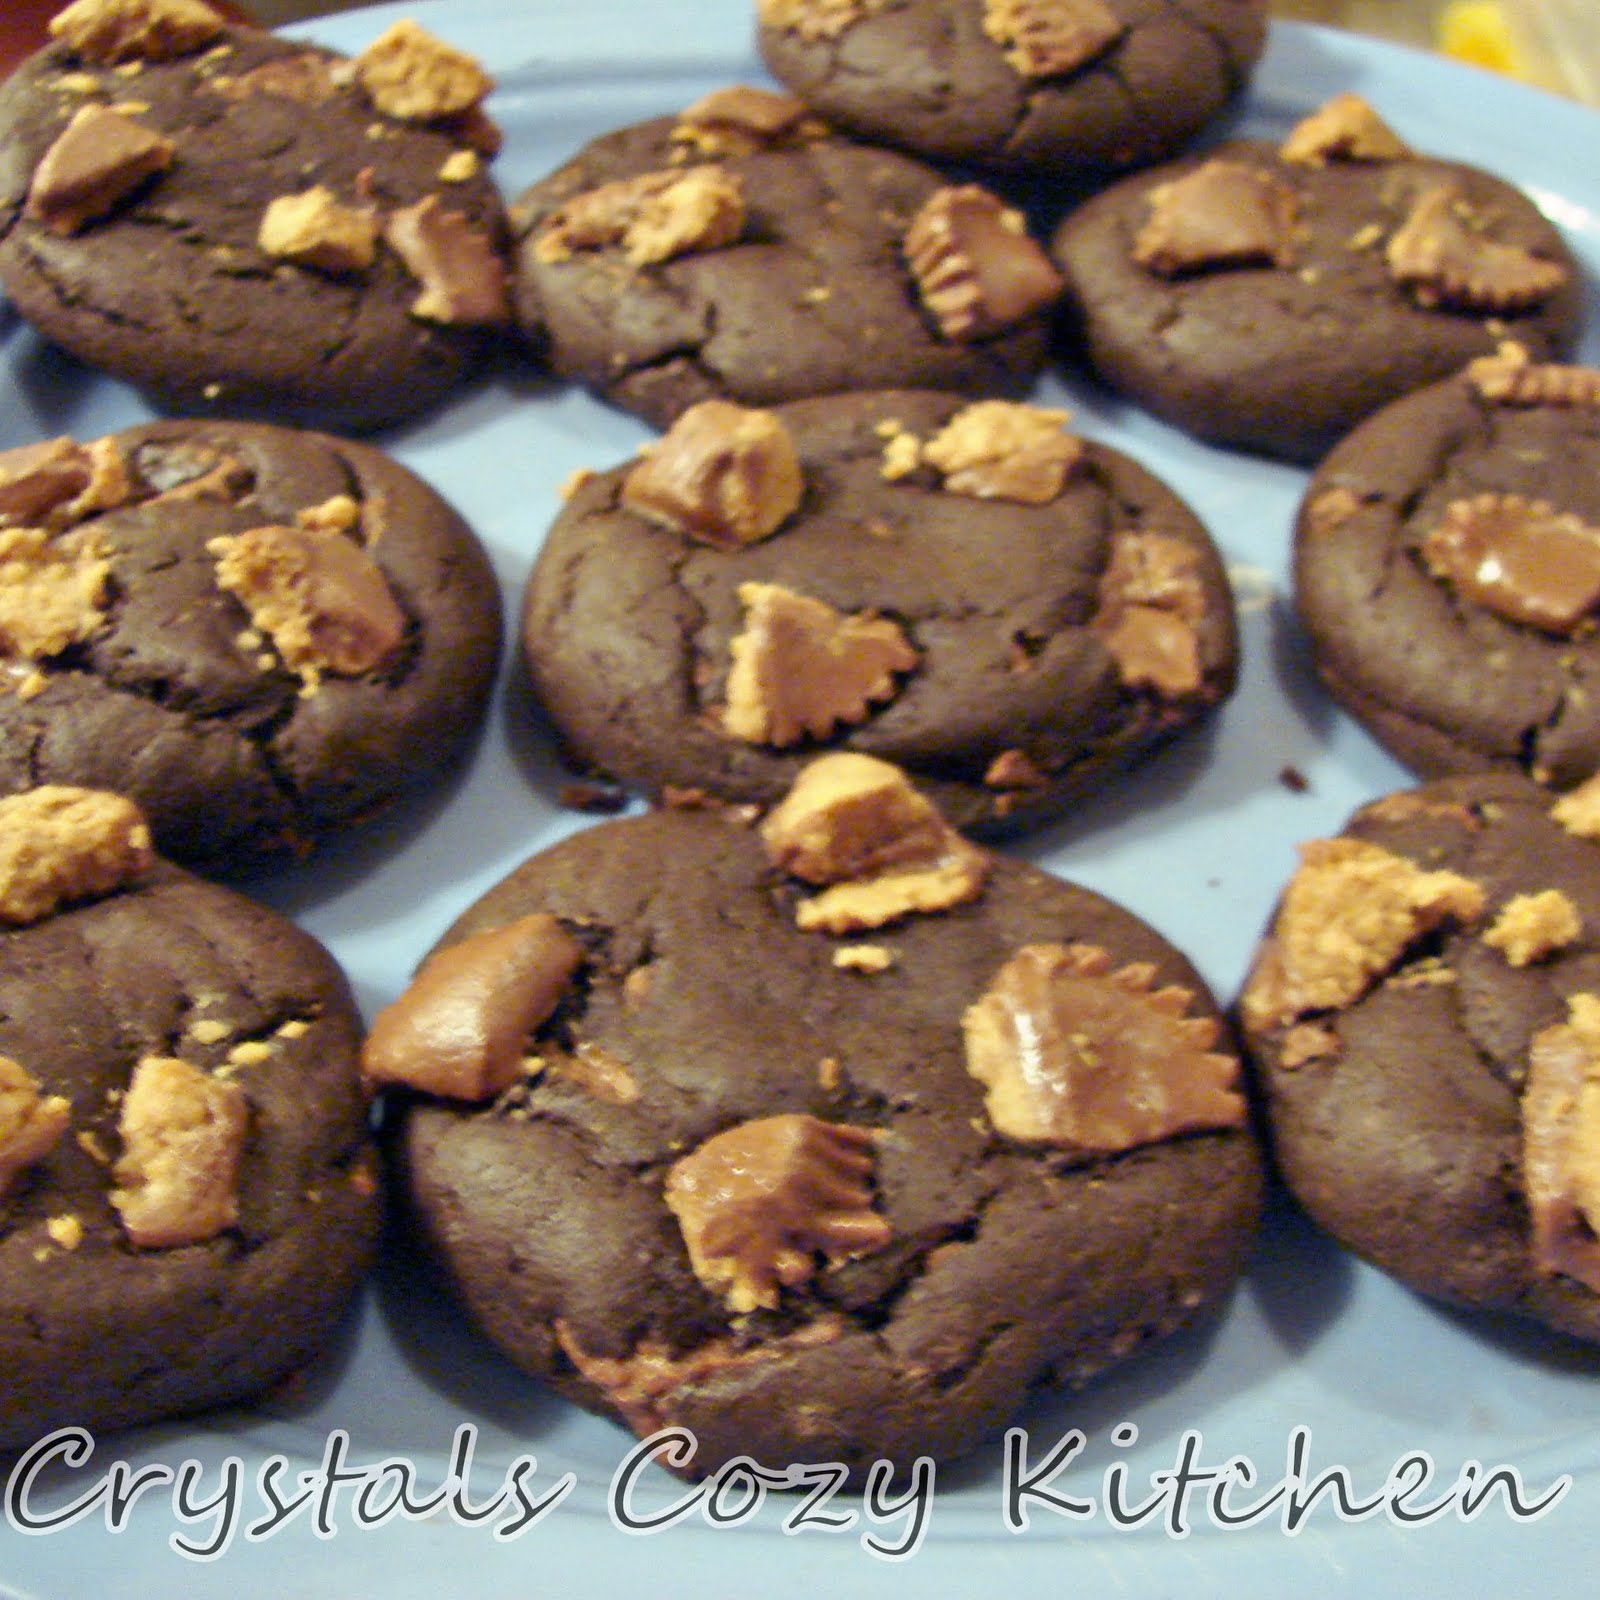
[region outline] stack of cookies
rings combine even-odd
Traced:
[[[644,1435],[685,1427],[697,1443],[677,1467],[954,1458],[984,1443],[1041,1385],[1084,1382],[1219,1306],[1244,1266],[1263,1197],[1264,1141],[1305,1209],[1350,1247],[1427,1293],[1600,1340],[1600,730],[1587,684],[1600,585],[1600,374],[1574,366],[1583,277],[1558,228],[1501,178],[1410,149],[1369,103],[1342,93],[1276,141],[1194,147],[1244,95],[1267,38],[1263,0],[759,0],[752,23],[779,90],[738,84],[592,141],[503,206],[480,64],[410,21],[350,57],[225,23],[200,0],[76,0],[0,96],[0,283],[19,315],[70,358],[136,386],[172,417],[92,440],[40,437],[0,454],[0,792],[0,1151],[0,1348],[24,1378],[0,1402],[0,1448],[67,1421],[119,1426],[254,1395],[324,1344],[367,1259],[378,1203],[363,1108],[380,1096],[391,1205],[476,1322],[526,1372]],[[1051,364],[1216,446],[1314,468],[1294,538],[1303,629],[1330,694],[1430,783],[1367,807],[1342,838],[1308,844],[1239,1002],[1247,1055],[1191,961],[1130,911],[1003,851],[1108,785],[1136,807],[1149,754],[1199,737],[1236,688],[1240,631],[1226,561],[1195,510],[1145,466],[1037,397]],[[633,458],[578,473],[512,574],[522,596],[509,719],[534,722],[589,807],[648,811],[587,826],[481,893],[360,1031],[343,977],[305,933],[190,872],[262,879],[470,758],[501,651],[501,591],[475,532],[421,477],[355,435],[419,422],[481,378],[573,382],[658,430]],[[67,1390],[79,1345],[32,1334],[106,1273],[151,1323],[89,1391]],[[305,1271],[295,1343],[266,1371],[248,1319],[278,1272]],[[51,1044],[49,962],[82,969],[99,1009],[68,1052]],[[235,1341],[177,1311],[191,1280],[243,1309]],[[160,946],[159,981],[134,980],[129,941]]]

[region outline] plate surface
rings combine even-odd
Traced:
[[[1246,1278],[1222,1314],[1078,1396],[1051,1396],[1018,1420],[1026,1437],[937,1474],[927,1495],[900,1480],[879,1497],[745,1504],[737,1483],[698,1498],[655,1468],[625,1477],[631,1437],[538,1391],[471,1333],[402,1263],[386,1268],[351,1319],[345,1343],[291,1402],[118,1437],[30,1478],[0,1461],[0,1596],[146,1596],[170,1584],[197,1595],[454,1594],[539,1595],[760,1593],[961,1596],[1012,1584],[1040,1593],[1264,1595],[1286,1584],[1451,1596],[1536,1567],[1549,1593],[1589,1592],[1600,1543],[1600,1355],[1425,1304],[1352,1260],[1276,1204]],[[1406,783],[1406,775],[1315,689],[1284,599],[1288,531],[1304,474],[1197,444],[1084,383],[1046,379],[1037,395],[1165,477],[1207,521],[1232,566],[1245,615],[1242,690],[1208,736],[1163,754],[1024,848],[1045,866],[1123,901],[1187,951],[1228,1000],[1302,839],[1336,831],[1355,804]],[[500,81],[491,108],[508,137],[497,171],[509,196],[607,128],[677,108],[717,84],[760,77],[746,0],[453,0],[351,12],[302,31],[340,49],[358,49],[400,15],[414,15],[487,62]],[[504,686],[471,771],[447,792],[259,892],[325,940],[344,963],[369,1014],[397,994],[420,956],[455,913],[524,856],[585,823],[555,802],[561,776]],[[1524,186],[1566,232],[1590,279],[1585,361],[1599,362],[1600,117],[1445,61],[1327,31],[1280,25],[1238,126],[1274,136],[1340,88],[1360,91],[1416,146],[1490,167]],[[575,391],[506,373],[381,442],[454,502],[486,541],[512,608],[564,480],[577,467],[614,465],[648,436],[642,426]],[[66,432],[89,437],[148,415],[138,398],[53,352],[0,311],[0,448]],[[412,1462],[411,1503],[429,1515],[403,1516],[395,1496]],[[1551,1501],[1535,1519],[1508,1508],[1508,1482],[1526,1506]],[[625,1531],[618,1509],[654,1531]]]

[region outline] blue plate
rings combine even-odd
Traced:
[[[1535,1573],[1549,1594],[1590,1593],[1600,1544],[1600,1357],[1425,1303],[1357,1263],[1276,1205],[1248,1274],[1222,1314],[1080,1394],[1040,1399],[1011,1438],[921,1487],[902,1479],[878,1496],[775,1497],[730,1480],[712,1497],[630,1463],[631,1436],[544,1394],[489,1349],[401,1263],[386,1268],[351,1319],[343,1345],[290,1397],[261,1408],[108,1438],[84,1458],[57,1451],[36,1475],[10,1467],[0,1512],[0,1592],[48,1597],[251,1596],[694,1596],[755,1591],[767,1597],[1020,1594],[1244,1596],[1351,1589],[1450,1597]],[[1026,847],[1033,859],[1128,904],[1194,957],[1220,995],[1231,997],[1300,840],[1336,831],[1354,805],[1408,781],[1398,767],[1318,692],[1284,600],[1288,532],[1303,473],[1203,446],[1088,386],[1046,379],[1037,395],[1157,471],[1201,512],[1230,561],[1244,610],[1244,683],[1212,734],[1166,753]],[[497,170],[510,195],[607,128],[680,107],[710,87],[759,76],[745,0],[452,0],[347,13],[304,30],[318,41],[357,50],[400,15],[413,15],[493,68],[506,146]],[[584,823],[555,802],[561,777],[505,693],[469,774],[447,792],[262,891],[334,948],[369,1013],[401,990],[413,965],[454,914],[520,859]],[[1280,25],[1238,125],[1274,136],[1340,88],[1365,94],[1416,147],[1487,166],[1523,185],[1566,233],[1594,285],[1600,278],[1600,118],[1578,107],[1441,60],[1331,32]],[[569,472],[619,462],[647,436],[640,425],[568,388],[504,377],[382,442],[460,507],[489,546],[511,610]],[[91,436],[148,415],[136,396],[53,353],[27,330],[0,319],[0,447],[65,432]],[[1590,331],[1583,359],[1600,362],[1600,332]]]

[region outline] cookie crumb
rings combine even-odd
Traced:
[[[81,1220],[74,1214],[69,1213],[49,1218],[46,1223],[46,1231],[52,1240],[62,1249],[69,1252],[77,1249],[84,1237],[84,1230]]]
[[[867,943],[838,946],[833,952],[832,963],[836,968],[874,974],[886,972],[896,965],[897,957],[894,951],[885,946]]]

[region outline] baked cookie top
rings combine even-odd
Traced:
[[[1309,482],[1296,524],[1295,600],[1326,686],[1397,756],[1424,777],[1491,769],[1516,770],[1557,789],[1570,788],[1600,768],[1600,707],[1589,687],[1600,673],[1600,557],[1600,371],[1531,361],[1520,347],[1512,345],[1376,415],[1331,454]]]
[[[1302,462],[1314,461],[1361,419],[1404,393],[1447,376],[1511,336],[1539,359],[1558,359],[1573,347],[1581,315],[1582,275],[1557,229],[1522,192],[1479,168],[1433,158],[1407,148],[1365,100],[1344,93],[1302,121],[1280,144],[1240,140],[1121,181],[1065,217],[1051,248],[1067,279],[1066,319],[1097,374],[1161,416],[1206,440]]]
[[[138,385],[165,407],[192,415],[243,415],[352,430],[372,429],[426,409],[457,384],[478,358],[484,329],[506,322],[504,210],[485,164],[499,137],[480,104],[491,83],[472,61],[410,23],[396,24],[353,61],[252,28],[230,26],[195,0],[78,0],[51,24],[55,39],[0,87],[0,283],[19,311],[44,334],[93,366]]]
[[[930,168],[899,154],[854,144],[830,132],[792,98],[737,85],[705,97],[683,112],[604,135],[522,195],[514,207],[517,320],[530,342],[555,370],[660,426],[707,397],[763,404],[836,391],[916,386],[975,394],[1018,393],[1044,364],[1048,316],[1060,279],[1019,213],[976,184],[949,184]]]
[[[1266,41],[1265,0],[856,0],[757,0],[759,49],[774,74],[820,112],[856,134],[932,157],[1049,174],[1101,174],[1173,155],[1244,87]]]
[[[396,1148],[414,1218],[476,1319],[523,1367],[644,1434],[671,1423],[698,1439],[695,1473],[747,1452],[766,1464],[948,1457],[977,1445],[1042,1381],[1085,1379],[1187,1321],[1228,1287],[1243,1258],[1259,1198],[1257,1158],[1218,1018],[1193,970],[1149,928],[1100,897],[966,843],[887,764],[850,754],[820,758],[758,830],[709,811],[669,811],[596,825],[526,863],[464,915],[373,1030],[363,1059],[378,1082],[414,1085],[396,1109]]]
[[[479,723],[495,668],[500,627],[498,590],[478,540],[448,505],[412,473],[369,446],[263,424],[173,421],[144,425],[82,445],[65,438],[0,453],[0,793],[58,781],[125,790],[142,804],[163,852],[213,870],[241,871],[296,851],[438,775]]]
[[[1416,1289],[1458,1304],[1516,1313],[1591,1341],[1600,1340],[1600,846],[1600,794],[1593,783],[1559,801],[1517,777],[1486,775],[1443,780],[1379,799],[1358,811],[1338,838],[1307,843],[1239,1001],[1246,1040],[1261,1081],[1275,1156],[1298,1199],[1341,1241]]]
[[[695,408],[634,463],[581,481],[550,532],[528,584],[523,616],[524,657],[538,695],[575,762],[653,793],[694,788],[729,802],[774,803],[819,748],[851,749],[900,763],[959,825],[992,828],[1037,823],[1126,759],[1198,722],[1230,693],[1237,661],[1232,601],[1220,557],[1189,508],[1125,455],[1069,433],[1063,411],[919,391],[817,398],[761,412],[714,401]]]
[[[309,1360],[327,1340],[369,1260],[378,1216],[377,1175],[366,1131],[366,1098],[356,1071],[361,1025],[342,973],[318,943],[277,915],[157,859],[138,808],[117,795],[51,785],[0,800],[0,1366],[0,1448],[16,1448],[63,1424],[116,1428],[247,1398]]]

